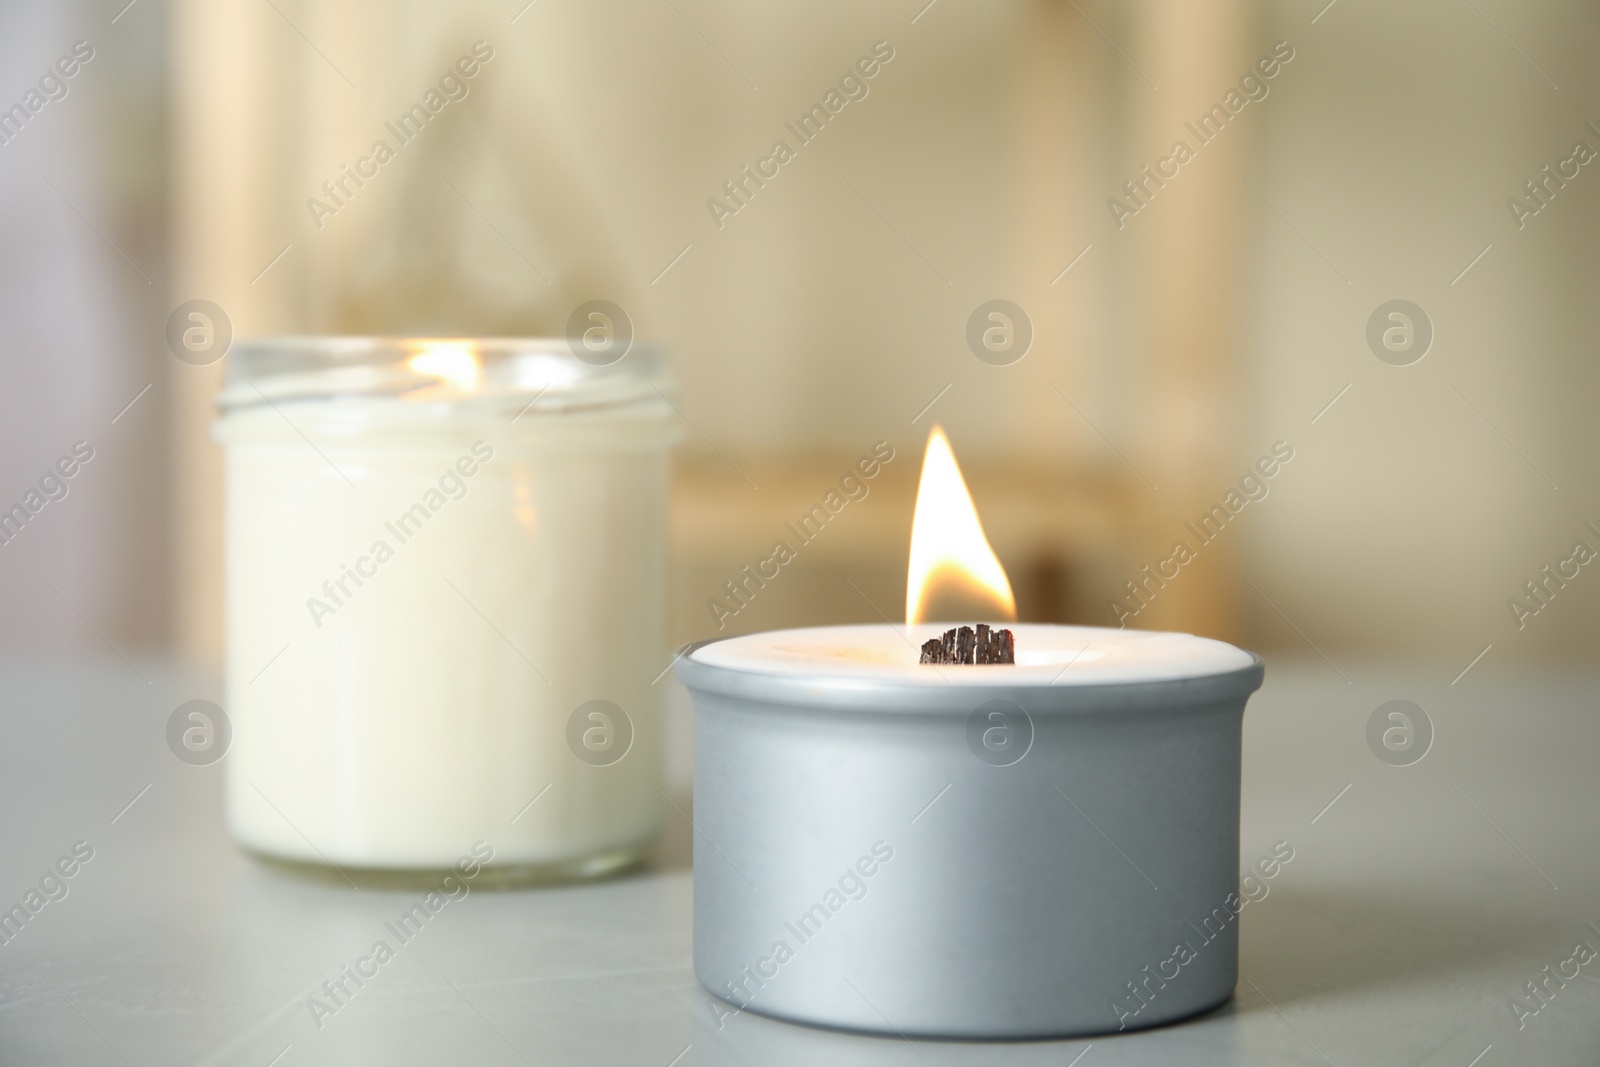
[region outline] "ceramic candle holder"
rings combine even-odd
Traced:
[[[1229,645],[1182,634],[1015,624],[1016,665],[918,665],[918,646],[944,627],[854,626],[755,634],[692,646],[676,666],[695,704],[695,967],[717,1027],[744,1010],[815,1025],[891,1034],[983,1039],[1084,1035],[1172,1022],[1228,1000],[1236,983],[1241,725],[1245,702],[1264,677],[1261,659]]]

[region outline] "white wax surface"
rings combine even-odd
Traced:
[[[671,412],[604,413],[469,420],[452,411],[386,426],[357,416],[369,405],[332,401],[257,408],[229,416],[220,434],[227,444],[228,712],[235,731],[227,758],[229,819],[234,835],[251,848],[313,862],[399,868],[448,867],[482,839],[500,864],[562,864],[648,841],[661,817],[655,675],[666,661],[663,621],[665,450]],[[632,747],[612,766],[589,767],[569,751],[568,720],[580,703],[609,699],[633,721]],[[434,493],[440,509],[402,543],[393,526],[480,440],[494,450],[450,497]],[[308,597],[333,603],[322,583],[362,565],[367,576],[332,616],[313,615]],[[387,562],[371,563],[378,541],[395,551]]]
[[[997,623],[1015,634],[1015,665],[923,665],[918,662],[922,642],[940,636],[952,623],[928,623],[909,628],[880,624],[797,629],[751,634],[712,643],[692,652],[692,659],[711,666],[769,675],[871,681],[934,686],[1083,686],[1197,678],[1228,673],[1252,665],[1252,655],[1227,643],[1180,633],[1022,623]]]

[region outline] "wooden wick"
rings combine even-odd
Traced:
[[[992,629],[986,624],[977,624],[976,629],[967,625],[948,630],[940,638],[930,639],[921,647],[920,664],[957,664],[972,665],[1015,664],[1015,641],[1013,633],[1008,629]]]

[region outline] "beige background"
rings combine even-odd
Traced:
[[[947,426],[1026,616],[1111,623],[1108,600],[1281,438],[1296,458],[1138,620],[1316,656],[1426,658],[1459,670],[1485,647],[1502,660],[1590,659],[1600,595],[1587,569],[1520,633],[1504,603],[1597,519],[1588,306],[1598,177],[1587,168],[1519,233],[1504,201],[1592,130],[1594,14],[1562,5],[1161,3],[823,4],[783,11],[715,2],[536,4],[221,4],[143,0],[113,23],[97,8],[17,15],[2,58],[15,95],[78,36],[100,49],[71,94],[0,152],[12,230],[1,328],[17,389],[7,399],[0,490],[15,498],[57,452],[153,382],[80,488],[0,556],[9,613],[0,640],[22,647],[105,646],[89,622],[135,658],[168,645],[209,657],[220,642],[215,455],[204,435],[216,379],[165,354],[160,328],[178,301],[201,295],[226,307],[239,335],[296,330],[550,331],[579,298],[609,295],[675,352],[688,419],[674,506],[673,638],[713,633],[704,600],[878,438],[900,451],[872,495],[737,623],[738,629],[898,615],[915,470],[929,422]],[[471,89],[319,232],[303,204],[479,37],[497,50]],[[719,231],[704,204],[880,39],[896,51],[870,88]],[[1114,226],[1105,202],[1281,39],[1296,57],[1124,230]],[[998,296],[1025,307],[1037,332],[1026,359],[999,369],[974,359],[962,336],[973,307]],[[1372,309],[1394,297],[1419,302],[1437,330],[1427,358],[1403,369],[1378,362],[1363,338]]]

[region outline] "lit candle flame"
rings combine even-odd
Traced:
[[[1009,580],[984,533],[976,509],[943,429],[935,424],[928,439],[913,518],[906,602],[907,626],[921,623],[932,593],[939,585],[951,584],[967,595],[993,603],[996,618],[1016,619],[1015,599]]]
[[[441,384],[458,393],[475,393],[480,386],[482,378],[482,364],[469,343],[457,341],[423,342],[418,351],[407,359],[407,368],[416,373],[439,379]]]

